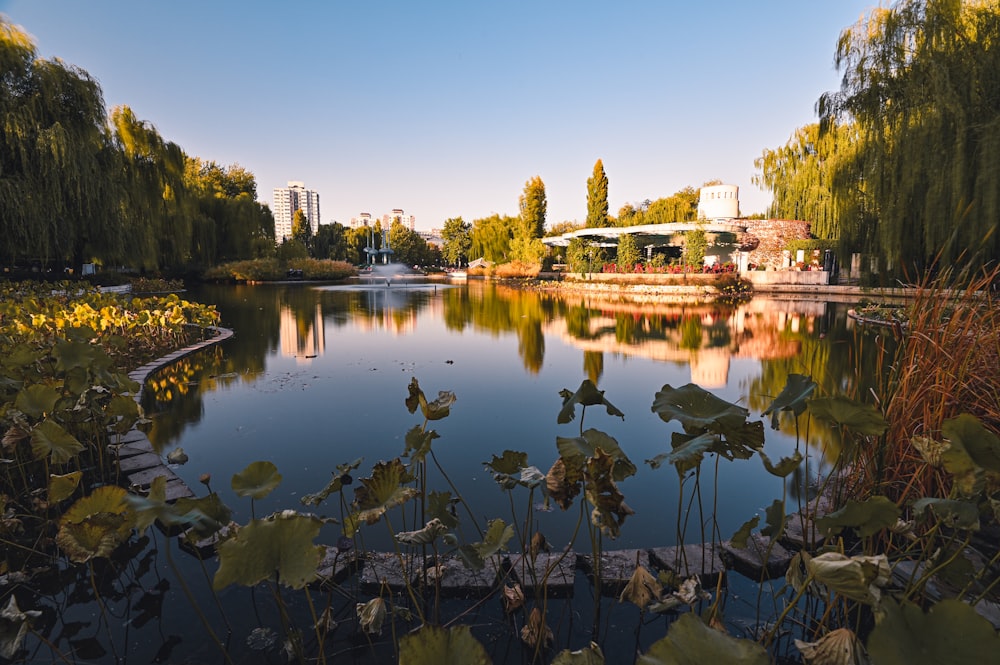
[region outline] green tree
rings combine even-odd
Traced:
[[[0,15],[0,256],[8,262],[29,257],[55,261],[71,259],[77,264],[95,257],[118,261],[128,255],[129,248],[121,216],[119,183],[113,176],[121,171],[119,155],[114,149],[107,130],[105,108],[98,83],[84,71],[57,60],[51,61],[38,58],[34,43],[27,34]]]
[[[519,219],[495,214],[485,218],[474,220],[470,234],[471,246],[470,257],[483,258],[493,263],[502,263],[507,261],[515,227],[518,225]]]
[[[544,236],[545,228],[547,203],[544,183],[539,176],[534,176],[525,183],[524,191],[519,199],[520,223],[521,236],[525,238],[540,238]]]
[[[887,265],[918,274],[938,259],[950,264],[961,258],[965,265],[984,265],[1000,256],[1000,235],[996,232],[1000,209],[1000,78],[1000,8],[997,3],[949,0],[898,0],[888,8],[876,8],[840,35],[834,63],[842,73],[841,90],[823,96],[818,103],[822,124],[857,122],[859,135],[865,138],[854,163],[843,162],[834,183],[842,245],[875,253]],[[839,210],[841,202],[851,210]]]
[[[683,260],[686,265],[700,270],[704,265],[704,261],[708,248],[707,235],[700,223],[697,229],[687,232],[684,237],[683,256]]]
[[[313,238],[313,254],[315,258],[324,259],[347,260],[348,252],[347,229],[342,224],[335,222],[331,224],[323,224],[319,225],[317,232]]]
[[[754,183],[772,194],[772,203],[769,210],[770,217],[781,219],[797,219],[810,221],[810,232],[818,238],[833,239],[839,237],[838,207],[834,197],[834,185],[836,174],[844,171],[844,167],[854,161],[857,149],[863,142],[856,125],[830,122],[824,130],[816,123],[797,129],[786,145],[774,150],[767,150],[754,162],[758,172],[754,177]],[[847,191],[848,196],[857,196],[856,192]]]
[[[393,260],[406,265],[425,265],[429,263],[431,254],[426,241],[417,233],[398,221],[394,221],[391,225],[389,231],[390,245],[393,250]]]
[[[616,258],[616,264],[619,271],[624,272],[630,272],[634,269],[640,258],[640,253],[633,234],[627,233],[619,235]]]
[[[311,225],[303,210],[298,209],[293,213],[292,226],[292,238],[296,240],[309,250],[312,239],[312,232]]]
[[[461,266],[463,261],[467,262],[469,252],[472,246],[471,233],[472,225],[465,222],[461,217],[447,219],[442,230],[442,237],[443,243],[442,254],[445,261],[450,265]]]
[[[598,159],[594,166],[593,174],[587,181],[587,212],[586,227],[607,227],[612,225],[608,214],[609,210],[608,197],[608,186],[609,182],[603,166],[602,160]]]
[[[696,219],[699,193],[694,187],[689,186],[668,197],[659,199],[650,203],[643,215],[644,219],[643,224],[656,224],[682,222],[690,221]]]

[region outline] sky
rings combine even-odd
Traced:
[[[653,200],[717,179],[739,187],[742,213],[765,212],[771,196],[753,184],[755,158],[788,142],[795,129],[816,121],[815,104],[821,94],[840,87],[834,59],[838,35],[877,4],[877,0],[718,0],[710,3],[673,0],[503,0],[284,0],[0,0],[0,13],[33,36],[40,58],[59,58],[86,71],[101,84],[107,109],[125,104],[188,154],[224,165],[238,164],[255,174],[259,199],[271,206],[273,189],[298,180],[320,194],[321,223],[348,222],[363,211],[379,217],[399,207],[415,218],[417,230],[439,229],[447,218],[461,217],[468,222],[494,214],[515,215],[527,180],[537,175],[545,182],[548,224],[587,219],[587,183],[599,158],[609,179],[609,209],[615,215],[624,204]]]

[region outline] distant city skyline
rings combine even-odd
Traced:
[[[739,187],[743,214],[765,212],[770,196],[753,185],[754,161],[765,150],[784,146],[797,128],[816,121],[815,104],[821,94],[840,86],[833,62],[838,35],[877,3],[869,0],[678,3],[647,0],[611,5],[597,1],[473,3],[456,0],[416,3],[388,0],[378,4],[305,1],[296,4],[296,31],[285,39],[274,38],[277,3],[260,0],[164,3],[111,0],[85,4],[74,0],[0,0],[0,11],[34,37],[41,58],[59,58],[88,72],[100,83],[108,109],[124,104],[190,155],[225,165],[237,163],[255,174],[260,202],[289,180],[302,181],[323,197],[323,222],[347,224],[363,210],[379,216],[401,205],[421,229],[440,228],[448,218],[461,216],[467,222],[494,214],[516,215],[526,180],[538,175],[546,186],[549,224],[586,219],[586,181],[600,158],[609,177],[609,207],[614,216],[624,204],[658,199],[714,179]]]

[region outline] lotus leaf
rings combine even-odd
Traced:
[[[761,534],[767,536],[773,540],[779,540],[784,533],[786,521],[783,501],[776,498],[769,507],[765,509],[766,526],[761,529]]]
[[[952,663],[975,664],[994,662],[1000,650],[1000,639],[990,623],[982,617],[968,604],[958,600],[946,599],[934,604],[926,614],[919,606],[908,602],[898,604],[890,598],[883,603],[884,618],[878,623],[868,639],[867,646],[873,662],[883,665],[909,665],[915,663]]]
[[[315,516],[286,511],[261,520],[253,520],[238,531],[234,537],[221,543],[218,548],[219,566],[213,581],[213,588],[218,590],[235,583],[247,586],[252,586],[277,574],[278,581],[292,588],[301,589],[315,578],[318,565],[325,551],[324,547],[312,544],[324,522]]]
[[[604,655],[597,643],[591,642],[590,646],[584,649],[575,651],[563,650],[552,660],[552,665],[605,665],[605,660]]]
[[[125,497],[135,516],[135,527],[141,536],[158,519],[166,525],[172,525],[173,506],[166,502],[166,476],[157,476],[150,484],[149,494],[145,497],[130,494]]]
[[[519,451],[505,450],[500,458],[493,454],[491,462],[483,462],[484,466],[492,472],[494,479],[500,486],[504,490],[509,490],[514,488],[518,484],[518,480],[514,476],[520,472],[522,468],[527,467],[527,453]]]
[[[693,613],[684,613],[670,627],[667,636],[654,643],[647,652],[638,658],[637,665],[705,665],[709,663],[725,663],[729,665],[770,665],[771,660],[766,650],[760,645],[750,640],[735,638],[708,626]]]
[[[776,431],[779,427],[779,412],[791,412],[797,417],[803,413],[807,406],[806,401],[816,389],[817,385],[809,376],[794,373],[788,375],[785,386],[779,394],[762,414],[762,416],[771,415],[771,427]]]
[[[638,565],[619,596],[619,602],[631,602],[644,610],[653,600],[659,600],[663,590],[657,579],[651,575],[645,567]]]
[[[546,481],[546,474],[542,473],[541,470],[534,466],[530,466],[522,469],[518,480],[518,484],[531,489],[537,487]]]
[[[758,526],[760,519],[760,515],[756,515],[744,523],[731,538],[731,542],[734,547],[741,549],[746,548],[752,530]]]
[[[263,499],[269,494],[280,484],[282,477],[273,463],[269,461],[255,461],[250,464],[242,471],[232,476],[231,483],[232,490],[240,497],[250,497],[254,499]]]
[[[879,411],[872,406],[841,396],[814,399],[808,402],[810,413],[821,420],[838,424],[850,430],[860,434],[872,436],[879,436],[888,428],[888,424]]]
[[[815,582],[823,585],[834,592],[867,605],[877,605],[881,598],[881,588],[885,587],[891,577],[891,569],[885,555],[848,557],[836,552],[829,552],[811,558],[805,562],[806,569]]]
[[[123,433],[128,432],[142,416],[142,412],[140,406],[132,397],[118,394],[113,396],[108,402],[105,408],[105,415],[114,419],[114,428],[116,432]]]
[[[563,405],[557,417],[557,424],[565,424],[571,422],[575,417],[575,407],[578,403],[583,407],[605,405],[608,415],[620,417],[624,420],[624,413],[604,398],[604,391],[598,390],[595,384],[590,379],[585,379],[575,393],[571,393],[567,388],[559,392],[563,400]]]
[[[405,636],[400,640],[398,665],[488,665],[492,661],[482,644],[473,637],[469,626],[461,625],[446,628],[429,625],[424,625],[418,630]]]
[[[515,582],[512,586],[504,585],[501,598],[505,613],[509,614],[514,611],[521,608],[525,602],[525,596],[520,584]]]
[[[96,488],[91,494],[76,501],[62,516],[56,541],[70,559],[78,563],[84,563],[95,557],[107,557],[121,543],[127,539],[134,523],[130,510],[125,500],[127,493],[125,489],[115,486],[104,486]]]
[[[781,458],[777,464],[773,464],[763,451],[758,451],[766,471],[778,477],[785,478],[796,470],[802,462],[803,457],[797,449],[792,456]]]
[[[673,388],[668,384],[655,394],[652,411],[666,422],[678,419],[687,434],[696,435],[707,432],[721,433],[725,431],[738,431],[746,421],[749,411],[737,405],[725,401],[696,385],[691,383],[679,388]]]
[[[663,453],[651,459],[645,460],[653,469],[657,469],[665,462],[674,465],[678,475],[683,477],[688,471],[698,468],[703,460],[704,454],[714,447],[720,440],[719,435],[710,433],[693,436],[686,435],[675,431],[671,438],[672,451],[668,453]]]
[[[862,643],[854,632],[846,628],[838,628],[828,633],[816,642],[806,642],[798,639],[794,640],[795,645],[801,652],[805,665],[869,665],[870,661]]]
[[[453,499],[450,492],[446,491],[435,491],[429,493],[426,510],[426,514],[431,518],[436,519],[448,528],[454,528],[458,526],[459,521],[452,506],[456,500]]]
[[[977,505],[973,503],[950,499],[928,498],[921,498],[914,502],[912,507],[915,517],[921,517],[928,508],[935,517],[943,522],[947,527],[964,529],[976,531],[980,529],[979,512]]]
[[[14,425],[6,430],[0,444],[4,448],[12,449],[17,446],[20,442],[24,441],[30,438],[30,433],[26,430],[16,425]]]
[[[516,474],[523,468],[528,466],[528,460],[527,453],[520,451],[505,450],[500,458],[493,454],[491,461],[482,463],[494,473],[510,475]]]
[[[63,372],[78,368],[89,370],[99,368],[107,368],[110,364],[110,358],[98,347],[83,341],[69,341],[61,339],[57,339],[51,351],[53,357],[56,361],[56,370]]]
[[[404,503],[419,493],[415,488],[402,486],[406,483],[412,482],[414,478],[407,470],[398,457],[389,462],[380,462],[375,465],[371,477],[360,479],[361,485],[355,489],[354,505],[357,510],[345,523],[345,535],[352,537],[362,521],[367,524],[375,524],[387,510]]]
[[[385,601],[381,598],[375,598],[365,603],[360,603],[356,604],[356,611],[362,631],[369,635],[378,635],[381,633],[382,625],[386,615],[386,606]]]
[[[15,407],[30,417],[38,419],[52,412],[61,395],[59,390],[52,386],[41,383],[36,383],[19,390],[14,402]]]
[[[506,548],[506,544],[514,535],[514,525],[506,525],[502,519],[497,518],[490,522],[482,541],[468,545],[464,545],[459,548],[457,554],[465,566],[473,570],[482,570],[485,566],[485,560]]]
[[[572,504],[573,499],[581,492],[581,485],[584,476],[582,466],[567,466],[562,458],[558,458],[550,469],[546,477],[546,487],[548,494],[562,510],[567,510]]]
[[[447,527],[436,518],[428,521],[422,529],[414,531],[397,533],[395,537],[398,542],[413,545],[426,545],[431,543],[439,536],[447,531]]]
[[[46,355],[43,351],[27,344],[22,343],[16,345],[5,354],[0,357],[0,365],[9,369],[13,369],[25,367],[33,364]]]
[[[338,465],[337,470],[330,482],[319,492],[307,494],[300,498],[300,502],[304,505],[310,505],[317,506],[325,500],[330,494],[341,491],[344,485],[352,483],[350,472],[358,468],[363,461],[363,458],[358,458],[351,463]]]
[[[43,612],[36,610],[22,611],[18,605],[15,596],[11,594],[7,603],[0,612],[0,658],[12,661],[19,650],[27,633],[31,620],[41,616]]]
[[[409,457],[411,461],[422,462],[425,460],[427,454],[431,452],[431,445],[434,440],[441,437],[433,430],[426,430],[420,425],[411,428],[407,433],[405,437],[405,445],[403,456]]]
[[[837,534],[845,527],[857,529],[859,536],[863,538],[871,536],[884,529],[895,525],[900,515],[899,509],[894,502],[883,496],[874,496],[862,502],[849,500],[845,506],[816,520],[816,525],[820,532],[827,534]]]
[[[551,630],[544,621],[544,616],[538,607],[534,607],[531,612],[527,621],[521,631],[521,639],[532,649],[545,647],[552,643],[554,637]]]
[[[969,414],[961,414],[955,418],[945,421],[942,425],[942,434],[951,444],[952,448],[959,447],[966,452],[978,467],[1000,474],[1000,437],[985,428],[977,418]]]
[[[439,391],[438,398],[431,402],[428,402],[416,378],[412,378],[408,388],[408,396],[405,403],[410,413],[414,413],[418,405],[425,419],[431,421],[443,419],[449,415],[451,406],[456,400],[455,393],[448,391]]]
[[[53,464],[65,464],[75,457],[84,450],[84,446],[71,434],[55,421],[45,420],[33,427],[31,433],[31,447],[35,459],[41,459],[47,456]]]
[[[628,515],[635,513],[626,503],[614,480],[614,462],[611,456],[606,454],[599,447],[593,456],[587,460],[584,489],[587,500],[592,504],[591,523],[611,538],[617,538],[620,533],[620,528]]]
[[[593,458],[600,449],[613,460],[614,469],[613,476],[616,481],[621,481],[635,474],[637,470],[635,466],[622,450],[615,439],[602,432],[595,429],[588,429],[579,437],[557,437],[556,445],[561,457],[567,465],[574,465],[582,467],[588,459]]]
[[[711,594],[701,588],[700,580],[696,575],[685,580],[681,583],[676,591],[670,593],[660,601],[649,606],[649,610],[655,613],[661,613],[674,610],[679,607],[687,605],[689,606],[703,600],[707,600],[711,598]]]
[[[82,475],[82,471],[76,471],[63,475],[50,474],[48,486],[48,499],[49,503],[57,503],[67,498],[73,494],[79,485]]]
[[[218,532],[230,522],[231,516],[231,509],[224,504],[217,493],[213,492],[203,497],[194,498],[184,497],[177,500],[174,504],[172,513],[180,524],[190,524],[190,530],[196,537],[204,539],[210,537]]]
[[[942,456],[945,450],[949,449],[949,444],[938,441],[932,438],[920,436],[915,436],[911,438],[911,445],[918,450],[925,462],[934,467],[939,467],[942,463]]]

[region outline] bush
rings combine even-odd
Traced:
[[[357,274],[356,268],[348,262],[325,259],[299,258],[288,262],[288,268],[302,271],[303,279],[318,280],[340,280]]]
[[[508,263],[495,266],[494,275],[499,278],[536,278],[541,270],[541,265],[538,263],[527,263],[516,260]]]

